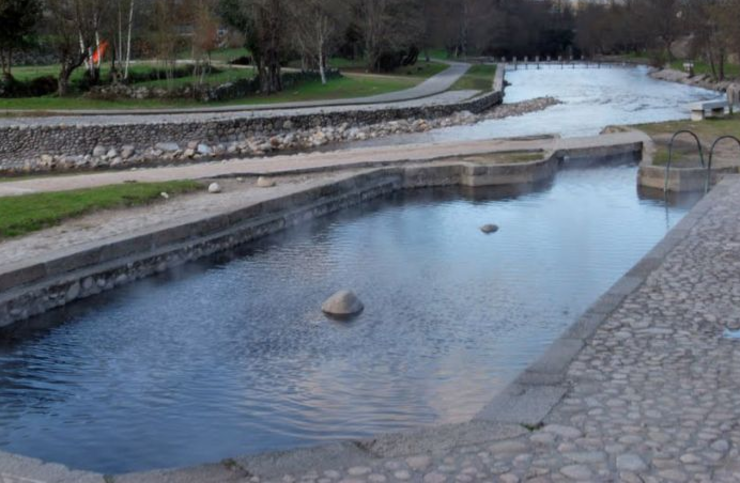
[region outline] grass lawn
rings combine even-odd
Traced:
[[[449,65],[439,62],[433,61],[427,62],[421,58],[415,65],[401,67],[392,72],[384,73],[379,73],[380,75],[399,76],[420,77],[425,79],[433,76],[447,69]],[[348,59],[335,57],[329,60],[329,67],[340,69],[344,72],[366,72],[367,65],[364,59]],[[294,67],[300,67],[300,65],[294,65]]]
[[[475,65],[470,68],[466,74],[462,77],[452,86],[451,90],[467,90],[490,91],[493,87],[493,81],[496,71],[496,65]]]
[[[27,110],[42,113],[46,110],[116,109],[177,108],[250,105],[302,101],[327,100],[371,96],[411,88],[423,80],[417,77],[370,76],[348,74],[341,78],[329,80],[325,86],[319,81],[305,82],[291,89],[272,96],[256,96],[219,103],[203,103],[190,99],[160,100],[156,99],[107,101],[73,97],[60,98],[55,96],[49,96],[32,98],[0,99],[0,117],[3,110]],[[14,114],[6,112],[6,116]]]
[[[657,165],[666,165],[668,158],[668,145],[671,137],[676,131],[688,129],[695,132],[700,139],[707,159],[712,142],[719,137],[725,135],[732,135],[740,138],[740,113],[725,118],[709,119],[702,121],[693,121],[687,120],[637,125],[633,126],[649,135],[655,140],[657,150],[653,162]],[[676,139],[674,154],[674,159],[679,165],[698,165],[698,153],[695,142],[690,135],[683,135]],[[736,159],[740,158],[740,153],[737,152],[737,147],[732,145],[732,141],[727,141],[727,145],[723,143],[719,148]],[[724,153],[719,153],[720,157]]]
[[[56,225],[67,219],[78,217],[99,210],[135,206],[151,203],[162,199],[160,194],[165,191],[171,196],[195,191],[203,188],[203,185],[193,181],[175,181],[160,183],[131,183],[80,190],[31,194],[18,196],[0,197],[0,239],[20,236]]]
[[[694,71],[696,75],[712,75],[711,67],[709,63],[704,61],[692,61],[694,64]],[[725,63],[725,76],[728,78],[735,78],[740,77],[740,64]],[[670,65],[672,69],[684,71],[683,64],[690,61],[680,60],[674,60]]]
[[[205,84],[212,85],[217,85],[244,79],[252,79],[256,74],[254,70],[250,68],[220,68],[218,72],[208,74],[205,79]],[[194,84],[200,80],[194,76],[189,76],[170,80],[163,79],[136,83],[134,86],[141,87],[178,88]]]

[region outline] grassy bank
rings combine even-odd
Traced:
[[[657,165],[665,165],[668,160],[668,145],[673,134],[681,130],[692,130],[700,139],[706,156],[708,156],[711,145],[719,136],[730,135],[740,138],[740,113],[723,118],[709,119],[702,121],[694,121],[686,120],[636,125],[632,127],[642,131],[651,136],[656,145],[656,152],[653,162]],[[696,143],[690,135],[682,135],[675,140],[674,147],[674,160],[678,166],[684,165],[691,166],[698,165],[699,159]],[[733,142],[729,141],[718,147],[717,159],[731,158],[736,159],[740,158],[740,154]]]
[[[466,74],[462,77],[452,86],[451,90],[468,90],[491,91],[493,87],[493,80],[496,73],[497,65],[475,65],[470,68]]]
[[[675,70],[684,71],[683,63],[690,62],[694,62],[694,73],[697,75],[712,75],[712,70],[710,64],[704,61],[697,61],[675,60],[670,63],[670,67]],[[740,77],[740,65],[729,63],[725,63],[725,76],[728,78],[735,78]]]
[[[54,110],[78,110],[107,109],[114,110],[172,108],[191,108],[219,106],[233,106],[321,100],[330,100],[377,95],[410,88],[423,81],[417,77],[349,75],[332,80],[325,85],[318,81],[305,82],[289,90],[270,96],[257,95],[224,102],[206,104],[192,99],[147,99],[141,100],[129,99],[112,101],[91,99],[79,97],[64,97],[50,96],[26,98],[0,99],[0,116],[3,110],[43,111]]]
[[[202,189],[202,185],[193,181],[174,181],[161,183],[132,183],[81,190],[31,194],[18,196],[0,197],[0,239],[20,236],[59,224],[63,221],[100,210],[136,206],[162,200],[161,193],[165,192],[172,196]]]

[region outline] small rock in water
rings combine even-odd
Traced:
[[[346,317],[358,314],[363,311],[364,306],[357,296],[352,292],[347,290],[343,290],[336,293],[322,304],[322,311],[327,314],[338,317]]]
[[[275,181],[269,178],[265,177],[259,177],[257,181],[257,186],[263,188],[268,188],[273,187],[276,185]]]
[[[499,231],[499,227],[497,225],[493,224],[486,224],[480,228],[481,231],[486,234],[491,234],[495,233]]]
[[[222,192],[222,187],[217,183],[211,183],[208,189],[209,193],[217,194]]]

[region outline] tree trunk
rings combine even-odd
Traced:
[[[58,83],[58,96],[63,97],[67,95],[69,91],[69,80],[72,72],[67,65],[63,65],[62,69],[59,76]]]
[[[126,55],[124,79],[128,80],[129,74],[129,69],[131,58],[132,31],[133,26],[134,6],[135,0],[130,0],[129,20],[128,27],[128,33]]]

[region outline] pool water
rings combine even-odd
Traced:
[[[599,69],[592,67],[561,68],[557,66],[548,66],[538,70],[532,66],[528,69],[507,70],[506,79],[511,85],[506,87],[504,103],[514,103],[550,95],[562,102],[544,110],[507,118],[484,121],[474,125],[454,126],[416,134],[406,134],[374,139],[357,143],[348,143],[346,147],[391,145],[516,137],[547,134],[555,134],[563,137],[596,136],[607,126],[628,125],[686,119],[690,117],[689,103],[719,98],[723,95],[706,89],[657,80],[648,76],[648,67],[606,67]]]
[[[0,449],[65,464],[74,468],[116,473],[214,462],[231,456],[298,447],[439,423],[459,422],[471,418],[506,384],[543,352],[547,345],[662,238],[687,211],[688,205],[672,206],[639,196],[635,187],[635,165],[560,171],[553,183],[517,194],[497,189],[428,189],[395,194],[271,237],[228,254],[182,268],[67,307],[44,317],[52,326],[0,344]],[[367,307],[360,317],[349,323],[328,320],[320,311],[321,302],[343,287],[356,291]],[[497,223],[502,230],[486,237],[478,228],[485,223]]]

